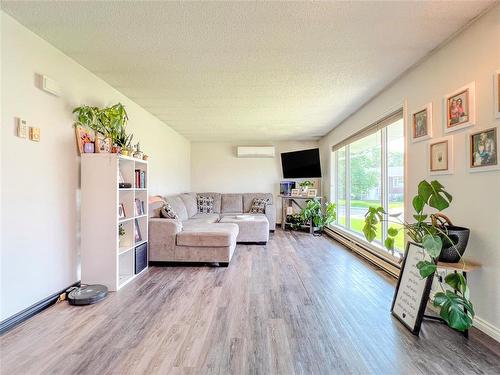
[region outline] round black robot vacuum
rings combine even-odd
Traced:
[[[108,288],[103,285],[96,284],[94,285],[86,285],[79,287],[74,287],[67,290],[68,294],[68,300],[69,304],[74,305],[87,305],[96,303],[102,300],[107,296],[108,292]]]

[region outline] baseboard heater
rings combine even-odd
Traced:
[[[375,254],[371,251],[364,247],[356,241],[341,233],[330,228],[325,228],[324,232],[331,237],[342,244],[362,257],[383,270],[392,276],[398,278],[400,273],[400,268],[394,263],[382,257]]]

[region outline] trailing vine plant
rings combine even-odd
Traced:
[[[398,224],[399,228],[395,226],[388,227],[388,235],[384,243],[385,247],[390,250],[394,250],[395,238],[401,230],[405,230],[410,239],[420,245],[430,257],[431,261],[423,259],[416,264],[422,278],[427,278],[434,274],[437,268],[437,261],[444,245],[453,247],[460,256],[460,260],[465,267],[465,263],[452,240],[448,235],[446,226],[440,224],[435,218],[435,214],[430,214],[423,212],[426,206],[433,208],[440,212],[448,208],[452,200],[452,196],[447,192],[442,184],[435,180],[430,182],[423,180],[418,184],[418,191],[412,201],[412,205],[415,211],[413,218],[417,221],[413,223],[407,222],[400,218],[401,214],[389,214],[381,207],[369,207],[365,217],[363,232],[366,239],[371,243],[376,237],[379,223],[385,221],[389,223]],[[464,331],[472,327],[474,315],[474,308],[469,299],[469,289],[465,277],[460,273],[450,273],[445,278],[445,284],[453,289],[447,291],[440,282],[441,291],[436,293],[433,298],[433,305],[438,308],[439,314],[450,327],[459,331]]]

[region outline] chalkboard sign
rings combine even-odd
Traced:
[[[407,327],[413,334],[418,335],[420,330],[421,325],[432,283],[433,275],[423,280],[416,266],[418,262],[423,260],[432,261],[430,257],[419,244],[408,242],[399,278],[397,284],[391,309],[391,313]]]

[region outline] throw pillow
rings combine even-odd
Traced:
[[[261,214],[265,213],[266,206],[269,202],[269,199],[261,198],[254,198],[250,209],[250,213],[261,213]]]
[[[172,208],[169,203],[164,203],[163,207],[160,210],[160,217],[168,219],[178,219],[178,216]]]
[[[198,212],[200,213],[204,213],[208,214],[214,212],[214,198],[209,196],[198,196],[197,199]]]

